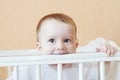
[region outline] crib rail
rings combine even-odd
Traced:
[[[78,63],[79,65],[79,76],[80,74],[79,80],[84,80],[83,77],[83,63],[86,62],[100,62],[100,71],[101,69],[100,74],[101,80],[105,80],[104,71],[104,62],[107,61],[120,61],[120,51],[118,51],[115,55],[110,57],[106,55],[106,54],[102,52],[96,53],[86,52],[88,53],[76,53],[64,55],[41,55],[35,50],[17,50],[15,51],[0,51],[0,65],[1,67],[14,66],[14,70],[16,73],[17,74],[17,67],[23,65],[36,65],[36,70],[37,68],[36,73],[39,75],[36,75],[36,80],[40,80],[40,75],[39,77],[40,71],[39,73],[40,66],[38,65],[45,64],[58,64],[58,80],[62,80],[62,64],[67,63]],[[15,77],[15,80],[18,80],[17,75]]]
[[[39,54],[36,50],[32,50],[32,52],[28,50],[26,50],[26,52],[25,50],[23,54],[22,52],[24,51],[0,51],[0,66],[17,66],[24,65],[39,64],[52,64],[67,63],[73,63],[88,62],[94,62],[109,61],[120,61],[120,52],[118,52],[113,56],[110,57],[104,53],[101,52],[97,53],[80,53],[74,54],[76,53],[65,55],[39,55]],[[3,53],[9,53],[8,55]]]

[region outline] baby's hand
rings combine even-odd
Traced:
[[[117,52],[117,48],[115,47],[113,47],[109,44],[108,43],[104,44],[101,48],[96,48],[96,51],[99,52],[105,52],[108,56],[112,56]]]
[[[76,52],[105,52],[108,56],[112,56],[118,51],[116,50],[120,50],[120,47],[116,46],[118,45],[114,43],[116,42],[110,41],[108,41],[103,38],[99,37],[101,38],[96,38],[95,40],[91,40],[87,45],[82,47],[78,47],[76,50]]]
[[[112,46],[109,42],[102,38],[97,38],[96,41],[97,45],[96,48],[96,52],[105,52],[108,56],[112,56],[117,52],[117,48]]]
[[[106,40],[105,39],[100,37],[101,38],[96,38],[96,40],[92,40],[89,44],[95,47],[96,48],[96,52],[104,52],[109,56],[113,56],[117,51],[117,47],[112,44],[110,44],[110,42]]]

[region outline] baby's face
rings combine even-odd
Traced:
[[[57,55],[66,54],[75,53],[77,45],[77,42],[75,36],[76,36],[75,27],[72,26],[68,24],[58,21],[54,19],[51,19],[44,21],[41,26],[41,30],[39,34],[38,33],[39,37],[38,49],[41,54],[48,54],[52,55],[50,54]]]

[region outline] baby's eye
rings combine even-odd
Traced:
[[[70,42],[72,41],[69,39],[66,39],[63,41],[67,43]]]
[[[55,41],[55,39],[49,39],[50,44],[51,43],[54,43]]]

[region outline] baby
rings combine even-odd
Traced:
[[[76,35],[77,31],[76,25],[72,18],[64,14],[60,13],[54,13],[45,16],[40,20],[37,26],[36,33],[37,31],[37,49],[41,55],[58,55],[71,54],[76,52],[76,48],[78,47],[78,43]],[[64,64],[62,65],[63,69],[63,80],[78,80],[78,64]],[[57,80],[57,71],[56,69],[57,65],[55,64],[53,65],[41,65],[41,80]],[[98,67],[98,63],[91,63],[89,64],[85,64],[84,69],[84,80],[99,80],[98,73],[99,72]],[[34,65],[32,66],[20,66],[19,69],[19,80],[35,80],[35,75],[36,77],[35,71],[35,67]],[[107,42],[106,40],[105,42],[104,40],[104,44],[101,45],[101,42],[103,42],[103,41],[99,41],[100,42],[95,42],[96,45],[98,45],[98,46],[94,46],[94,50],[97,52],[101,52],[102,51],[106,52],[108,55],[112,55],[116,52],[116,48],[111,47]],[[14,73],[7,79],[10,80],[14,80],[13,76],[14,78],[15,73]]]

